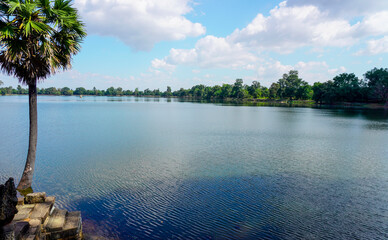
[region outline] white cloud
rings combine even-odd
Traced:
[[[242,67],[249,67],[249,64],[258,60],[258,58],[252,53],[242,47],[241,44],[228,42],[228,39],[215,37],[216,36],[206,36],[198,41],[193,49],[171,49],[169,55],[163,59],[156,59],[152,61],[161,61],[169,64],[178,65],[182,64],[187,65],[198,66],[202,68],[230,68],[234,69]]]
[[[117,37],[126,44],[138,50],[150,50],[155,43],[165,40],[181,40],[187,37],[193,37],[201,35],[205,33],[205,27],[198,23],[194,23],[185,18],[184,15],[192,11],[190,4],[191,0],[75,0],[75,5],[78,9],[83,19],[86,23],[87,29],[90,34],[96,34],[104,36],[112,36]]]
[[[283,2],[270,11],[270,15],[266,17],[259,13],[254,20],[243,29],[236,29],[229,37],[233,42],[237,42],[242,44],[257,51],[271,50],[282,53],[291,53],[297,48],[305,46],[319,47],[328,46],[348,46],[353,44],[358,40],[353,36],[357,29],[357,25],[351,25],[347,20],[335,18],[330,18],[328,14],[321,11],[316,6],[308,5],[289,7],[286,2]]]
[[[384,37],[379,39],[367,41],[367,45],[366,49],[360,51],[355,54],[359,56],[362,55],[373,55],[385,53],[388,53],[388,36],[386,36]]]
[[[366,16],[363,20],[358,26],[358,32],[357,34],[362,37],[365,36],[376,36],[381,35],[388,34],[388,11],[382,11]]]
[[[153,60],[152,60],[151,64],[152,68],[159,69],[163,69],[169,72],[173,72],[175,70],[176,66],[171,64],[168,64],[165,60],[155,59]]]
[[[312,5],[317,6],[321,11],[326,13],[333,17],[350,18],[367,15],[381,10],[382,9],[388,9],[388,1],[382,0],[330,0],[288,0],[287,5],[291,7],[297,6]]]
[[[381,11],[365,16],[363,20],[352,25],[348,20],[331,15],[315,6],[310,4],[304,5],[293,5],[289,6],[288,2],[284,1],[270,11],[270,15],[266,16],[259,14],[243,29],[237,29],[231,34],[224,38],[209,35],[198,40],[194,48],[190,49],[171,49],[169,55],[162,59],[156,60],[172,65],[186,65],[203,68],[226,68],[252,70],[263,57],[262,53],[274,51],[285,54],[289,54],[298,48],[308,46],[315,50],[320,50],[320,56],[326,47],[350,47],[367,37],[384,35],[388,33],[388,11]],[[376,53],[383,52],[384,44],[385,39],[378,42],[369,42],[371,52]],[[295,67],[305,67],[296,65]]]

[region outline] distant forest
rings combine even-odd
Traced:
[[[321,103],[332,104],[338,102],[347,102],[388,103],[388,68],[374,68],[364,74],[364,78],[360,79],[353,73],[342,73],[324,83],[315,82],[312,86],[298,76],[298,71],[292,70],[287,73],[283,74],[282,78],[272,84],[269,88],[262,86],[259,82],[255,81],[250,85],[243,84],[243,79],[236,79],[235,84],[227,84],[211,86],[197,85],[189,89],[182,88],[172,92],[171,87],[167,87],[166,91],[154,90],[147,89],[141,91],[137,88],[134,90],[124,90],[120,87],[117,88],[111,87],[105,90],[99,90],[95,88],[88,90],[82,87],[77,88],[73,90],[67,87],[61,88],[50,87],[38,89],[38,94],[45,95],[62,95],[66,96],[77,95],[110,96],[138,96],[171,97],[191,98],[207,100],[220,99],[233,99],[242,100],[247,99],[280,100],[313,100],[317,103]],[[24,89],[19,84],[17,88],[7,87],[0,88],[0,95],[19,94],[28,94],[28,89]]]

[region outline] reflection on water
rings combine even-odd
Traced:
[[[118,97],[57,97],[39,96],[39,132],[36,173],[33,187],[35,191],[45,191],[50,195],[56,194],[58,207],[73,210],[82,210],[86,232],[121,239],[297,239],[388,239],[388,147],[388,113],[383,110],[258,107],[182,102],[178,99]],[[26,96],[0,97],[0,110],[3,114],[0,120],[0,182],[11,177],[18,178],[23,170],[28,141],[28,105]]]

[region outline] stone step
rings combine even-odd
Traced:
[[[49,202],[41,203],[36,204],[32,211],[30,215],[30,219],[36,219],[40,220],[41,223],[45,223],[44,222],[49,215],[50,212],[52,207],[53,207],[53,204]]]
[[[65,218],[65,222],[62,228],[62,229],[57,228],[57,230],[53,231],[48,231],[48,228],[46,227],[47,232],[44,237],[48,240],[67,239],[82,239],[82,227],[81,212],[75,211],[77,212],[67,212]],[[53,212],[53,215],[49,217],[49,222],[52,217],[54,214]]]
[[[15,222],[24,220],[27,221],[30,219],[38,219],[43,223],[46,219],[50,212],[54,204],[55,200],[55,197],[54,200],[45,202],[43,203],[31,204],[17,205],[18,212],[15,216],[13,220]]]
[[[17,208],[18,212],[13,220],[9,225],[10,233],[12,233],[12,239],[21,240],[37,240],[41,239],[50,240],[64,239],[69,240],[73,239],[78,240],[82,239],[82,220],[80,212],[69,212],[65,210],[59,210],[54,207],[55,197],[46,197],[44,193],[33,193],[35,194],[30,194],[25,198],[19,198]],[[2,235],[0,235],[0,240],[2,240]]]
[[[63,228],[65,224],[65,222],[67,211],[65,210],[60,210],[55,208],[53,211],[53,213],[46,219],[47,223],[45,224],[45,228],[48,232],[52,232],[61,231]]]
[[[46,196],[45,203],[52,203],[54,205],[56,198],[55,196],[48,196],[47,198]]]
[[[16,239],[23,239],[23,236],[28,232],[29,228],[29,223],[25,221],[19,221],[21,222],[16,222],[14,226],[15,238]]]
[[[66,217],[66,221],[63,229],[64,233],[64,238],[69,238],[74,237],[80,234],[81,233],[82,223],[81,212],[77,211],[73,212],[68,212],[68,213]]]
[[[21,221],[29,218],[30,214],[35,206],[34,204],[28,204],[24,205],[17,205],[18,212],[14,217],[13,221]]]
[[[35,193],[30,193],[25,196],[24,201],[27,204],[33,204],[40,203],[44,203],[46,198],[46,193],[44,192],[37,192]]]

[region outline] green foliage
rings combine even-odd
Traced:
[[[23,88],[19,85],[18,85],[16,90],[16,94],[25,95],[23,94],[28,94],[28,89],[25,89]]]
[[[275,99],[279,97],[281,97],[277,94],[279,93],[280,85],[279,83],[272,83],[269,89],[269,98],[271,99]]]
[[[46,0],[7,0],[2,2],[0,10],[1,19],[0,22],[0,44],[1,48],[0,57],[0,67],[3,72],[9,75],[15,76],[21,83],[28,84],[36,84],[36,82],[44,79],[58,70],[63,70],[68,69],[71,65],[72,56],[80,51],[80,44],[82,40],[86,35],[76,10],[71,5],[71,1],[65,0],[57,0],[53,2]]]
[[[241,79],[236,79],[234,84],[232,88],[232,94],[231,96],[235,98],[244,98],[245,95],[243,87],[243,80]]]
[[[76,88],[74,92],[74,95],[86,95],[87,91],[85,88],[81,87],[77,88]]]
[[[230,97],[231,97],[232,91],[232,86],[228,84],[223,84],[221,88],[221,98],[224,99]]]
[[[306,82],[302,81],[301,85],[298,88],[296,92],[295,97],[297,99],[305,100],[312,99],[313,93],[312,87]]]
[[[365,73],[365,78],[368,82],[367,83],[372,93],[374,93],[379,101],[388,103],[388,69],[386,68],[381,68],[379,69],[375,68]]]
[[[353,102],[363,98],[361,91],[362,83],[358,77],[356,77],[354,73],[343,73],[333,78],[334,82],[333,82],[335,89],[336,101],[348,101]]]
[[[302,80],[302,79],[298,77],[298,71],[294,70],[290,70],[288,74],[283,74],[282,78],[278,80],[279,87],[277,95],[282,98],[289,98],[290,100],[295,99],[302,99],[297,95],[298,91],[300,96],[304,94],[306,94],[302,92],[307,89],[298,90],[300,88],[307,85],[307,83],[303,81]]]
[[[161,95],[164,97],[169,97],[173,96],[172,91],[170,86],[167,86],[167,90]]]
[[[44,89],[44,94],[47,95],[59,95],[61,94],[60,90],[55,88],[56,87],[49,87],[51,88]]]
[[[73,95],[73,91],[69,88],[67,87],[65,87],[60,90],[61,95],[68,96],[69,96]]]
[[[388,84],[387,79],[388,73],[388,69],[377,69],[375,68],[365,73],[365,81],[360,80],[352,73],[343,73],[324,83],[316,82],[312,86],[298,77],[298,71],[291,71],[283,76],[279,81],[271,84],[270,88],[264,87],[258,81],[253,81],[251,85],[244,85],[242,79],[236,79],[234,84],[227,84],[211,86],[206,86],[202,84],[196,85],[188,89],[181,88],[174,92],[169,85],[164,93],[157,89],[153,90],[147,89],[140,91],[137,87],[134,91],[128,90],[124,90],[120,87],[117,88],[111,87],[105,90],[99,90],[94,87],[91,91],[81,87],[74,91],[66,87],[60,89],[50,88],[38,90],[38,94],[56,95],[84,95],[107,96],[134,96],[175,97],[186,98],[205,99],[209,100],[216,99],[272,99],[309,100],[313,99],[317,103],[325,103],[329,104],[346,101],[351,102],[388,102]],[[0,94],[28,94],[27,90],[18,85],[17,89],[10,88],[0,88]]]
[[[312,88],[313,90],[313,94],[312,99],[317,103],[318,103],[322,104],[323,102],[328,103],[333,103],[335,100],[335,90],[334,85],[332,81],[328,81],[324,83],[317,82],[315,83],[314,84]]]

